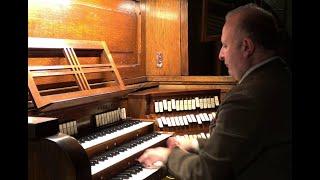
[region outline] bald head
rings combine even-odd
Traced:
[[[251,3],[246,5],[239,7],[229,12],[226,16],[226,24],[229,21],[233,21],[232,24],[236,23],[235,25],[236,31],[240,32],[247,36],[258,46],[260,46],[265,49],[272,50],[276,50],[278,43],[278,28],[275,17],[269,12],[257,6],[256,4]]]

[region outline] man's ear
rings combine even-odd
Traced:
[[[242,43],[243,43],[242,49],[244,53],[245,56],[248,57],[252,55],[255,49],[255,46],[253,42],[250,38],[244,38]]]

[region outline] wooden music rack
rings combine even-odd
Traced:
[[[75,40],[65,39],[40,38],[28,37],[28,84],[29,92],[36,107],[44,111],[58,109],[97,100],[108,97],[119,96],[127,90],[122,79],[107,45],[104,41]],[[78,55],[86,57],[89,52],[96,55],[100,63],[91,64],[89,60],[82,64],[80,63]],[[95,74],[99,74],[104,81],[102,82],[91,81],[92,78],[88,78],[89,74]],[[36,65],[33,63],[29,63],[31,58],[35,59],[40,58],[40,65]],[[64,81],[69,78],[68,82],[55,82],[57,78]],[[64,59],[64,63],[56,62],[53,61],[58,60]],[[49,58],[49,62],[43,62]],[[109,75],[107,78],[105,74]],[[45,86],[47,82],[49,85]],[[49,80],[44,80],[46,78]]]

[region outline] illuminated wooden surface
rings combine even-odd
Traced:
[[[158,1],[150,0],[146,0],[146,75],[181,75],[181,67],[180,44],[180,0],[156,0]],[[159,69],[156,65],[156,53],[160,51],[163,55],[163,67]]]
[[[96,0],[66,0],[60,1],[38,0],[28,0],[28,36],[35,37],[86,40],[96,40],[108,42],[108,46],[121,75],[125,78],[133,78],[145,75],[145,65],[141,61],[141,53],[138,53],[139,47],[141,50],[141,37],[137,36],[141,34],[139,15],[139,3],[129,0],[114,0],[110,1]],[[58,64],[63,64],[63,58],[52,58],[49,63]],[[40,60],[31,59],[30,64],[36,61],[43,62]],[[78,59],[81,62],[82,57]]]

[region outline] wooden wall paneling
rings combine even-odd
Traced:
[[[180,36],[180,0],[156,0],[158,1],[150,0],[146,0],[146,75],[181,75]],[[156,53],[161,51],[163,58],[163,65],[160,69],[156,65]]]
[[[60,38],[69,39],[99,40],[106,41],[116,64],[118,66],[120,74],[125,78],[133,78],[145,76],[145,66],[141,60],[140,53],[139,51],[143,51],[141,41],[141,30],[138,28],[141,26],[139,10],[137,10],[139,3],[129,0],[111,0],[113,1],[95,0],[49,1],[43,0],[28,0],[28,36],[33,37]],[[126,74],[126,71],[122,71],[121,65],[125,65],[125,70],[129,67],[134,69],[132,74]],[[58,59],[52,59],[51,63],[56,63],[58,62],[52,62]]]

